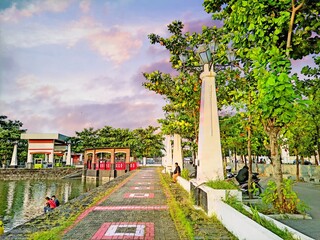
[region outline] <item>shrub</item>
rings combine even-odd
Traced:
[[[308,208],[305,203],[301,202],[296,193],[292,190],[293,181],[289,179],[284,179],[281,185],[281,189],[283,196],[283,197],[282,201],[279,201],[276,183],[273,181],[269,181],[267,187],[263,193],[261,194],[262,200],[264,203],[268,204],[272,204],[275,209],[280,213],[305,213],[305,212]]]
[[[187,180],[191,179],[190,178],[189,175],[190,173],[188,169],[183,169],[181,172],[181,177],[182,177]]]
[[[214,189],[238,189],[238,188],[233,182],[222,180],[211,180],[207,182],[206,185]]]

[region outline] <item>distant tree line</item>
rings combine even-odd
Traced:
[[[22,129],[23,123],[18,120],[11,120],[6,117],[8,116],[0,115],[0,157],[1,161],[0,165],[2,166],[5,165],[9,165],[12,157],[13,149],[15,143],[18,143],[18,159],[26,159],[27,155],[27,141],[25,140],[20,140],[20,134],[26,132],[26,129]]]
[[[79,153],[83,153],[86,148],[113,147],[128,147],[131,151],[131,156],[135,158],[150,157],[161,157],[163,148],[163,135],[159,132],[157,127],[148,126],[147,128],[140,128],[132,130],[128,129],[114,128],[110,126],[106,126],[100,129],[86,128],[80,132],[76,132],[75,136],[68,139],[72,145],[72,152]],[[27,140],[20,140],[21,133],[26,133],[27,130],[22,128],[23,124],[20,120],[11,120],[6,116],[2,115],[0,118],[0,157],[1,161],[0,166],[6,166],[10,165],[14,144],[18,142],[18,160],[19,164],[25,163],[27,159]]]
[[[76,132],[76,136],[69,139],[71,141],[73,152],[84,152],[85,149],[89,148],[112,147],[126,147],[130,148],[131,154],[135,159],[145,157],[159,157],[163,156],[162,151],[164,147],[163,142],[163,135],[159,132],[157,127],[149,126],[146,128],[140,128],[132,130],[128,129],[116,128],[110,126],[106,126],[100,129],[86,128],[80,132]]]

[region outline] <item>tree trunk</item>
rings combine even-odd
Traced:
[[[295,147],[294,151],[296,158],[296,181],[298,182],[300,181],[300,177],[299,176],[300,174],[299,169],[300,171],[299,166],[299,159],[298,154],[299,154],[297,149]]]
[[[256,172],[259,173],[259,168],[258,161],[259,159],[257,155],[256,158]]]
[[[316,136],[317,149],[318,153],[318,158],[319,159],[315,158],[315,164],[318,165],[319,165],[320,159],[320,127],[318,126],[316,126],[316,133],[317,131]]]
[[[279,129],[275,127],[269,127],[270,148],[271,154],[271,158],[273,167],[274,179],[276,183],[278,196],[278,201],[280,205],[282,205],[283,195],[281,188],[283,178],[282,174],[281,163],[279,155],[278,135],[280,130],[281,129]]]
[[[249,198],[251,199],[253,198],[252,189],[252,164],[251,147],[251,115],[249,115],[248,124],[248,139],[247,143],[248,159],[249,174],[248,183],[248,190]]]
[[[234,157],[235,169],[236,172],[237,170],[237,152],[235,148],[234,155],[235,153]]]

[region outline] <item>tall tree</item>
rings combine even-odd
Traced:
[[[302,73],[308,78],[301,82],[302,84],[302,94],[309,100],[308,105],[306,109],[306,113],[311,117],[309,122],[312,127],[313,137],[312,142],[316,147],[316,151],[314,151],[318,153],[318,160],[315,153],[316,164],[319,165],[320,159],[319,160],[320,154],[320,57],[318,56],[314,58],[315,62],[317,66],[313,68],[306,66],[302,69]]]
[[[201,79],[199,81],[199,76],[202,71],[199,59],[194,50],[201,44],[210,42],[213,36],[217,36],[222,44],[221,44],[216,57],[214,66],[227,62],[226,51],[226,46],[228,42],[219,32],[217,28],[211,28],[203,27],[202,33],[195,33],[183,32],[184,25],[179,21],[174,21],[168,25],[168,30],[171,36],[165,38],[153,33],[149,37],[151,44],[159,44],[165,47],[171,53],[170,60],[173,68],[181,73],[177,76],[172,76],[155,71],[151,73],[144,73],[146,80],[144,86],[150,90],[162,95],[166,99],[168,103],[164,108],[166,114],[164,119],[160,119],[162,131],[166,134],[178,133],[184,138],[191,142],[195,151],[198,139]],[[225,83],[232,78],[220,77],[227,72],[225,71],[218,72],[217,80],[218,84],[217,93],[219,100],[218,104],[220,108],[223,102],[229,99],[228,90],[232,85],[231,81]],[[181,58],[186,58],[184,63]]]
[[[274,169],[274,175],[277,185],[278,200],[281,205],[283,197],[281,189],[282,179],[282,175],[278,140],[282,129],[294,120],[294,107],[296,103],[297,97],[294,93],[292,82],[298,80],[291,73],[291,64],[290,59],[297,59],[313,53],[319,53],[320,47],[319,41],[320,27],[319,15],[320,3],[316,1],[308,0],[297,1],[293,0],[274,1],[270,0],[252,0],[248,1],[244,0],[204,0],[204,6],[207,12],[213,13],[213,19],[223,20],[225,29],[231,33],[234,45],[238,50],[237,52],[240,57],[252,60],[253,77],[256,79],[259,93],[256,108],[256,113],[260,115],[266,132],[269,137],[272,162]]]
[[[94,128],[85,128],[84,130],[80,132],[76,132],[76,136],[74,137],[70,137],[69,140],[70,140],[73,147],[74,151],[79,152],[83,152],[88,148],[93,148],[98,146],[98,138],[97,134],[98,130],[94,130]]]
[[[21,142],[23,144],[19,144],[18,153],[18,155],[22,157],[27,155],[26,154],[26,142],[20,140],[21,133],[27,132],[25,131],[27,130],[23,129],[22,130],[23,123],[18,120],[11,120],[7,118],[9,117],[1,115],[3,116],[0,116],[0,157],[2,165],[8,165],[12,155],[13,149],[15,143]]]

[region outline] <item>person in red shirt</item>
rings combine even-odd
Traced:
[[[44,213],[46,213],[53,210],[55,207],[56,209],[56,205],[54,201],[55,200],[53,200],[48,197],[44,198],[46,199],[46,206],[44,208]]]

